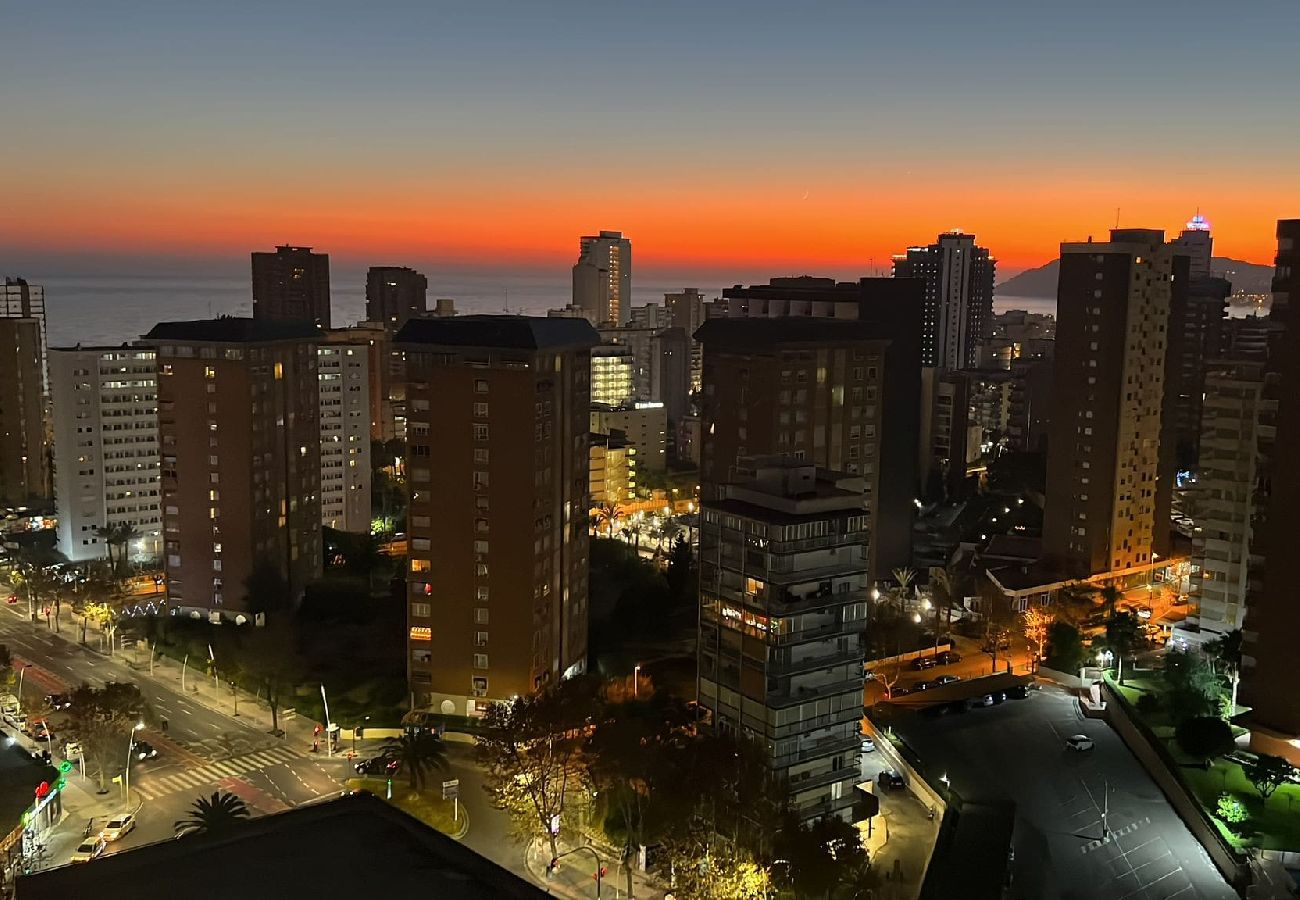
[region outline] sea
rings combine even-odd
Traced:
[[[33,272],[28,279],[45,287],[48,336],[51,346],[115,344],[136,340],[159,322],[230,315],[251,316],[251,296],[248,278],[230,275],[116,275],[41,276]],[[541,314],[570,302],[571,284],[568,270],[553,273],[510,274],[461,272],[430,277],[429,301],[442,297],[452,298],[461,313],[502,313]],[[666,274],[635,284],[634,303],[661,301],[664,293],[695,285],[708,296],[717,296],[723,286],[743,280],[714,276],[712,285],[695,278]],[[364,279],[360,273],[345,279],[332,274],[332,318],[335,325],[356,322],[364,317]],[[1054,299],[996,296],[994,310],[1018,309],[1055,314]]]

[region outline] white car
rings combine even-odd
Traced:
[[[106,843],[118,840],[126,835],[135,827],[136,821],[134,814],[128,813],[124,813],[111,817],[100,835]]]
[[[861,753],[870,753],[876,751],[876,746],[872,740],[864,738],[861,742]]]
[[[69,862],[74,863],[81,863],[88,862],[102,855],[106,847],[106,843],[102,836],[96,835],[85,840],[72,852]]]
[[[1152,610],[1148,608],[1139,608],[1137,611],[1138,618],[1144,620],[1150,620],[1152,617]]]
[[[1086,735],[1082,734],[1078,734],[1070,736],[1066,740],[1066,748],[1080,752],[1088,751],[1094,748],[1094,741]]]

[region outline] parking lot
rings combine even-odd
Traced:
[[[1232,898],[1236,896],[1122,741],[1104,722],[1082,719],[1074,700],[1059,690],[1046,688],[1023,700],[1008,700],[995,706],[932,718],[914,714],[899,716],[893,726],[931,770],[946,774],[957,794],[972,800],[1009,798],[1017,804],[1009,898],[1077,900],[1160,900],[1164,898]],[[1083,733],[1094,742],[1091,750],[1067,750],[1068,737]]]

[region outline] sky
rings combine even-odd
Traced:
[[[998,3],[632,1],[406,2],[119,0],[0,1],[0,123],[0,272],[247,265],[247,251],[285,243],[307,244],[353,262],[568,271],[581,234],[616,228],[632,238],[636,271],[867,274],[887,268],[890,255],[956,227],[976,234],[1007,274],[1052,259],[1061,241],[1103,236],[1114,223],[1177,230],[1198,209],[1212,221],[1218,254],[1269,263],[1277,218],[1300,216],[1300,124],[1293,71],[1300,21],[1294,2]]]

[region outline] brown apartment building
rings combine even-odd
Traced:
[[[738,460],[755,454],[776,456],[862,477],[867,519],[874,526],[882,474],[880,449],[883,418],[884,355],[889,345],[868,322],[822,318],[711,318],[696,333],[704,348],[701,479],[705,500],[711,499],[711,489],[732,480]],[[876,558],[875,527],[868,527],[868,568]]]
[[[253,318],[260,319],[307,321],[328,328],[331,322],[330,299],[329,258],[327,254],[313,253],[310,247],[277,246],[276,252],[252,252],[252,278]]]
[[[1167,555],[1174,461],[1172,384],[1166,374],[1170,311],[1181,302],[1174,294],[1187,291],[1189,259],[1165,242],[1162,230],[1114,229],[1109,242],[1065,243],[1061,249],[1052,416],[1049,436],[1044,551],[1050,563],[1072,578],[1135,570],[1152,564],[1152,553]]]
[[[44,410],[44,362],[42,348],[42,322],[36,318],[0,317],[0,505],[9,507],[27,505],[50,497],[50,466],[45,437]]]
[[[599,338],[586,319],[503,316],[467,316],[410,320],[396,336],[396,346],[405,352],[407,366],[409,519],[408,623],[410,687],[414,706],[446,714],[475,715],[485,702],[530,692],[584,669],[587,653],[590,350]]]
[[[380,266],[370,268],[367,273],[366,288],[366,319],[371,322],[380,323],[386,328],[395,332],[410,319],[426,315],[428,278],[421,273],[408,267]]]
[[[1300,219],[1278,221],[1278,246],[1273,283],[1273,301],[1270,316],[1276,329],[1271,336],[1270,365],[1280,368],[1275,442],[1272,457],[1277,463],[1267,477],[1257,482],[1259,489],[1267,493],[1267,510],[1262,519],[1258,539],[1261,552],[1251,554],[1247,603],[1243,631],[1244,672],[1242,686],[1242,701],[1252,709],[1242,720],[1251,730],[1251,750],[1284,757],[1300,766],[1300,696],[1295,689],[1295,636],[1300,628],[1300,605],[1295,602],[1295,576],[1287,564],[1300,549],[1294,518],[1300,503],[1300,479],[1287,471],[1287,462],[1300,458],[1300,323],[1295,316],[1300,297]]]
[[[320,442],[317,361],[318,330],[314,324],[228,317],[220,319],[159,323],[145,337],[157,350],[164,552],[170,604],[181,609],[232,618],[249,612],[246,582],[255,565],[273,566],[288,583],[290,600],[297,601],[308,582],[321,574]]]

